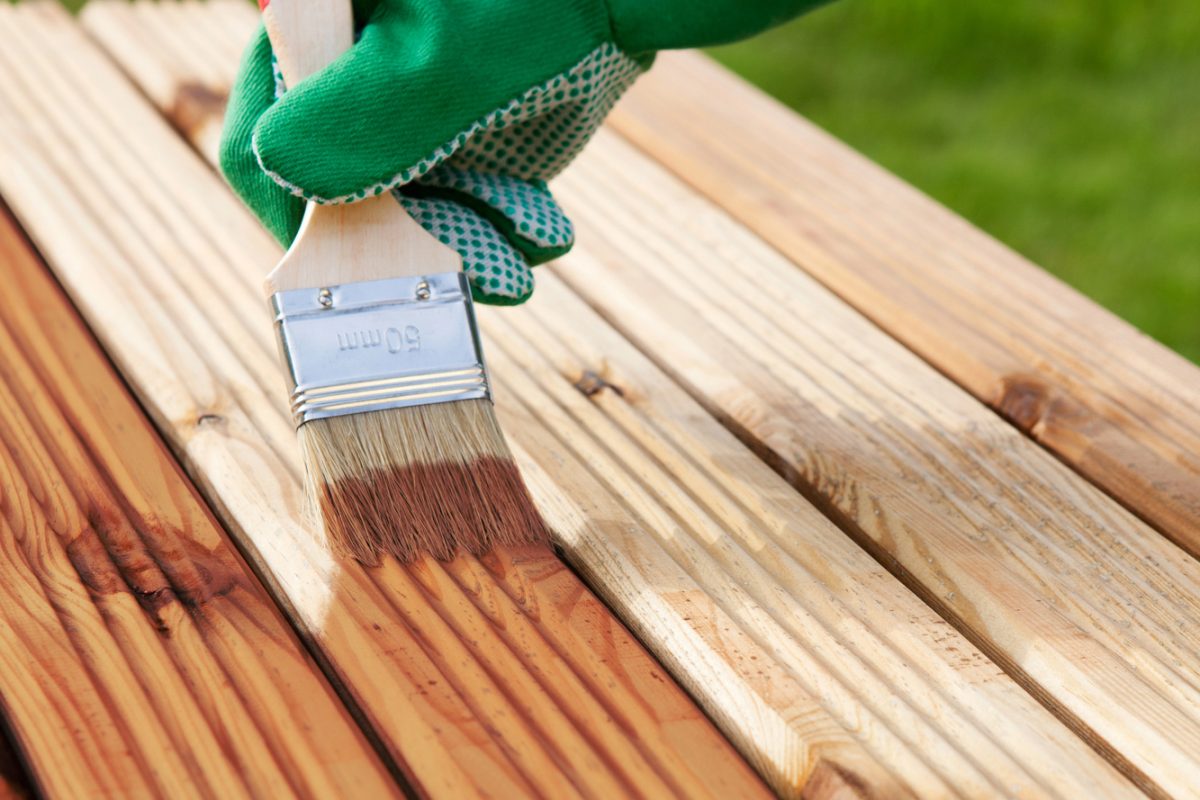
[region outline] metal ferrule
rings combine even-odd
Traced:
[[[287,291],[272,295],[271,303],[291,393],[291,408],[297,427],[311,420],[356,413],[491,397],[468,281],[464,273],[456,272]]]

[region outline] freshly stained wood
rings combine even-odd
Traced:
[[[567,282],[778,470],[975,641],[1098,749],[1152,794],[1187,796],[1197,793],[1200,751],[1200,564],[852,310],[768,245],[616,136],[606,132],[556,187],[565,204],[576,211],[584,251],[570,257],[562,273]]]
[[[168,128],[55,4],[0,8],[0,30],[7,43],[0,60],[10,76],[0,84],[0,188],[25,222],[144,401],[348,700],[420,792],[445,798],[483,795],[759,797],[767,790],[715,728],[593,595],[545,548],[500,552],[488,560],[371,569],[335,560],[313,536],[302,510],[294,434],[285,419],[282,387],[257,286],[279,250],[208,168]],[[370,792],[331,792],[328,796],[370,796]]]
[[[0,705],[42,792],[57,797],[133,796],[319,796],[399,793],[384,767],[277,610],[194,492],[41,264],[32,257],[9,216],[0,213],[0,268],[9,301],[0,310],[0,482],[4,495],[0,540],[0,638]]]
[[[525,309],[482,314],[501,399],[501,412],[543,508],[571,558],[687,685],[781,794],[836,797],[856,790],[877,796],[1017,793],[1070,797],[1132,794],[1132,787],[975,649],[862,552],[559,282],[544,273],[538,297]],[[208,199],[210,215],[223,206],[215,193]],[[90,26],[110,6],[88,12]],[[64,259],[61,270],[79,271]]]
[[[893,336],[1195,556],[1200,554],[1200,369],[1117,318],[720,67],[695,54],[667,54],[617,109],[612,127],[729,212]]]

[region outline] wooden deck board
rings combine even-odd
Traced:
[[[693,691],[780,791],[796,793],[808,778],[830,786],[829,775],[849,775],[886,797],[906,788],[933,795],[952,788],[972,794],[1015,790],[1066,796],[1127,792],[1130,787],[1068,735],[998,670],[845,538],[551,276],[543,275],[539,298],[523,311],[482,315],[502,398],[501,411],[539,496],[574,562]],[[100,5],[84,16],[92,31],[105,38],[95,21],[110,8]],[[183,69],[174,77],[180,87],[196,79]],[[173,104],[169,91],[158,101],[168,112]]]
[[[611,126],[724,209],[916,353],[1195,556],[1200,554],[1200,369],[1123,322],[822,131],[699,55],[668,53],[618,107]]]
[[[582,251],[569,257],[560,273],[573,288],[808,496],[1132,777],[1152,793],[1191,795],[1200,765],[1200,641],[1194,621],[1200,618],[1200,564],[880,331],[746,229],[615,135],[606,134],[557,185],[558,194],[578,215]]]
[[[205,796],[307,796],[395,792],[391,778],[317,668],[194,492],[39,261],[32,256],[9,215],[0,211],[0,266],[9,300],[0,311],[0,484],[4,486],[2,564],[0,703],[42,793],[62,797]]]
[[[214,176],[165,126],[56,5],[0,7],[0,28],[14,45],[0,56],[11,78],[0,84],[0,130],[4,131],[3,188],[50,259],[75,294],[121,368],[142,391],[145,404],[319,655],[328,672],[420,792],[448,797],[537,792],[547,796],[764,796],[765,787],[709,722],[615,619],[550,552],[534,548],[498,554],[489,560],[371,569],[336,561],[312,537],[301,508],[294,436],[288,427],[257,282],[279,251]],[[544,664],[532,655],[554,649],[558,660]],[[50,52],[70,52],[70,59],[47,58]]]

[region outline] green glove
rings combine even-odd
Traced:
[[[573,244],[573,228],[545,186],[585,145],[619,97],[651,62],[656,49],[703,45],[748,35],[817,5],[821,0],[355,0],[355,18],[363,28],[355,46],[327,68],[285,92],[274,66],[269,42],[261,29],[248,47],[230,101],[221,146],[221,166],[231,184],[282,243],[289,243],[297,231],[305,200],[339,204],[392,190],[419,223],[461,253],[478,300],[509,305],[526,300],[534,287],[529,267],[564,254]]]

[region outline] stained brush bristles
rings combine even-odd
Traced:
[[[548,531],[513,460],[489,400],[468,400],[313,420],[301,426],[299,432],[310,488],[326,530],[335,548],[368,564],[377,564],[382,556],[391,555],[405,563],[428,553],[441,560],[452,559],[460,549],[478,555],[497,545],[510,546],[548,542]]]

